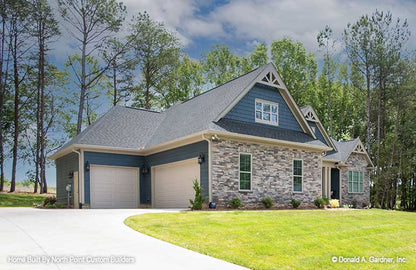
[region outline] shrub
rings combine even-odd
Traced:
[[[60,203],[56,203],[53,205],[57,208],[66,208],[66,205]]]
[[[324,206],[325,204],[326,206],[324,198],[320,197],[322,198],[316,198],[314,201],[315,205],[319,208],[323,208]]]
[[[236,198],[232,199],[230,202],[230,206],[235,209],[236,209],[242,206],[242,203],[240,199]]]
[[[29,187],[33,185],[35,183],[33,181],[27,179],[25,180],[24,180],[20,183],[25,187]]]
[[[194,210],[201,210],[202,208],[203,199],[202,192],[202,188],[199,184],[197,179],[194,179],[193,182],[193,188],[195,192],[195,195],[194,200],[189,200],[191,205],[191,209]]]
[[[325,196],[322,197],[324,204],[325,205],[329,205],[329,198]]]
[[[331,199],[333,200],[329,200],[329,203],[332,208],[338,208],[339,206],[339,200],[337,199]]]
[[[298,208],[300,206],[301,202],[301,200],[297,200],[292,198],[291,203],[292,207],[294,208]]]
[[[45,199],[43,201],[42,206],[45,207],[48,205],[53,205],[55,204],[57,200],[55,196],[48,196],[50,197],[45,197]]]
[[[271,208],[273,204],[273,200],[269,197],[266,197],[261,200],[261,201],[265,208]]]
[[[354,200],[352,202],[352,208],[357,208],[357,202],[358,201]]]
[[[369,205],[365,202],[362,203],[362,208],[367,208],[368,206]]]

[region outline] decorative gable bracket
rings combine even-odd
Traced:
[[[354,150],[352,151],[355,153],[366,154],[366,152],[361,142],[359,142],[356,146]]]
[[[273,72],[268,72],[265,77],[260,81],[265,84],[277,87],[281,85],[279,83],[277,77]]]
[[[305,118],[305,119],[309,121],[318,122],[318,120],[315,115],[312,111],[310,111],[306,113]]]

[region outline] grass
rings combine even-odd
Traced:
[[[41,194],[43,195],[38,194],[16,193],[0,193],[0,207],[32,207],[34,203],[39,204],[41,204],[46,196],[52,196],[49,194]]]
[[[319,210],[253,211],[197,212],[164,213],[146,214],[130,217],[125,220],[125,224],[138,231],[174,244],[211,256],[253,269],[412,269],[416,269],[416,213],[394,211],[374,210],[341,210],[337,211]],[[379,257],[405,257],[406,263],[369,263],[370,256]],[[365,257],[367,262],[357,263],[333,263],[331,257],[335,257]]]

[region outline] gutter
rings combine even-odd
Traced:
[[[212,173],[211,169],[212,165],[212,144],[211,140],[205,137],[205,134],[202,134],[203,141],[204,140],[208,142],[208,182],[209,180],[208,186],[208,190],[209,202],[213,201],[212,200]]]
[[[80,201],[78,202],[81,208],[84,201],[84,178],[83,159],[83,152],[80,148],[79,151],[73,149],[72,152],[78,154],[79,165],[78,172],[78,189],[79,199]]]

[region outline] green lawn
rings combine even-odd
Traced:
[[[147,214],[129,217],[125,220],[125,224],[136,230],[171,243],[202,253],[253,269],[379,269],[416,269],[416,213],[379,210],[282,210],[280,211],[246,211],[190,212]],[[369,263],[370,256],[381,257],[404,257],[407,263]],[[365,257],[367,262],[357,263],[332,263],[332,256],[338,258],[343,257]]]
[[[0,193],[0,207],[32,207],[33,203],[40,204],[42,203],[46,195],[33,194],[21,193]]]

